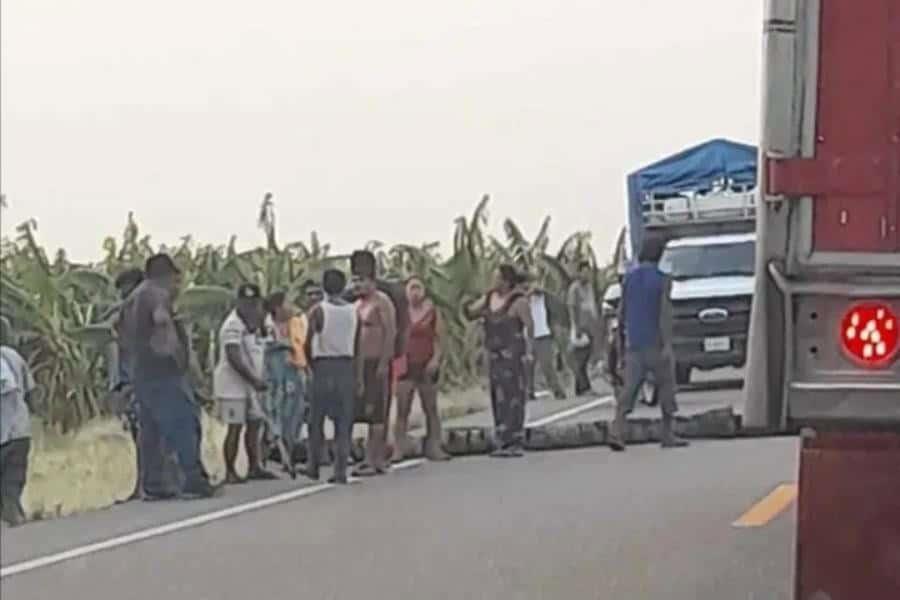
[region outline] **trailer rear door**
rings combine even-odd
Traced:
[[[770,161],[768,181],[770,191],[789,195],[813,197],[812,248],[814,252],[891,253],[900,250],[898,227],[900,220],[900,3],[896,0],[824,0],[820,3],[818,82],[816,109],[816,141],[814,157]]]

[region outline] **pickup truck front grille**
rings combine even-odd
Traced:
[[[746,337],[749,329],[750,312],[752,296],[742,296],[711,298],[705,298],[673,301],[673,333],[675,340],[694,339],[702,340],[707,337],[725,336],[736,337]],[[718,320],[703,321],[700,317],[701,312],[708,311],[714,314],[720,310],[727,311],[727,316]]]

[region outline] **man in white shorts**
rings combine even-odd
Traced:
[[[238,288],[236,305],[223,322],[219,333],[220,355],[214,374],[214,393],[219,405],[220,418],[228,427],[223,450],[226,468],[226,483],[231,484],[243,483],[248,480],[277,480],[277,476],[261,467],[260,431],[264,416],[261,406],[261,395],[268,389],[264,377],[264,360],[265,344],[263,327],[264,311],[260,288],[253,284],[241,284]],[[242,478],[236,473],[235,465],[242,428],[244,432],[244,441],[248,462],[247,478]]]

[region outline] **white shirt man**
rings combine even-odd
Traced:
[[[529,395],[533,400],[536,396],[535,387],[535,369],[539,365],[546,384],[557,399],[564,399],[566,395],[561,385],[556,371],[554,341],[549,308],[547,302],[547,295],[542,289],[534,288],[529,291],[529,299],[534,329],[533,347],[535,360],[532,364],[528,374]]]
[[[220,416],[226,424],[245,425],[247,421],[260,420],[262,415],[259,398],[260,394],[249,381],[236,370],[226,356],[225,347],[233,344],[239,346],[243,363],[249,366],[258,379],[263,379],[265,344],[264,333],[258,330],[251,330],[235,309],[228,314],[220,329],[219,334],[220,356],[213,376],[215,396],[220,403]]]
[[[277,476],[263,468],[260,441],[261,426],[266,416],[262,408],[262,395],[268,390],[265,378],[265,359],[266,335],[263,324],[264,314],[260,288],[254,284],[242,284],[238,289],[236,308],[227,316],[220,329],[219,335],[220,351],[219,361],[214,374],[214,393],[219,404],[220,417],[228,426],[223,451],[226,468],[226,484],[242,483],[246,480],[238,475],[235,468],[241,430],[244,429],[244,443],[248,458],[247,479],[256,480],[277,479]]]

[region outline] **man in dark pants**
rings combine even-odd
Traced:
[[[180,272],[169,255],[159,254],[148,259],[145,268],[146,280],[134,291],[134,305],[128,312],[126,328],[133,340],[133,381],[139,413],[144,478],[143,485],[146,499],[164,498],[182,495],[205,497],[216,495],[221,488],[210,484],[199,453],[201,431],[198,408],[188,378],[190,348],[184,327],[175,317],[174,303],[180,279]],[[180,470],[177,482],[167,482],[165,475],[164,453],[175,454]]]
[[[355,305],[342,298],[347,279],[342,272],[330,268],[324,273],[323,282],[326,299],[313,307],[308,314],[309,326],[305,347],[307,356],[311,358],[312,374],[312,400],[308,424],[309,434],[309,450],[305,474],[313,480],[318,480],[324,442],[324,422],[327,415],[334,422],[336,451],[334,475],[329,481],[341,484],[347,483],[347,470],[350,453],[358,368],[355,363],[359,358],[359,322]]]
[[[0,518],[12,527],[25,523],[26,517],[21,504],[21,497],[26,483],[31,437],[29,403],[35,384],[25,360],[11,346],[0,346]],[[9,326],[4,322],[4,330]]]
[[[600,341],[597,336],[598,311],[593,282],[593,270],[589,261],[581,261],[578,266],[577,276],[570,286],[567,295],[567,301],[572,329],[570,339],[570,343],[575,374],[575,396],[589,395],[592,391],[588,369],[595,347]]]
[[[360,324],[360,342],[359,353],[362,361],[356,364],[360,369],[357,373],[357,400],[356,421],[368,424],[367,442],[364,462],[353,473],[360,476],[371,476],[383,474],[388,469],[387,426],[389,418],[391,391],[391,364],[395,356],[397,341],[397,313],[395,305],[390,296],[378,289],[376,279],[377,262],[373,254],[367,251],[357,251],[350,257],[354,291],[359,295],[355,303]]]
[[[619,326],[625,341],[624,381],[618,393],[615,422],[610,437],[610,447],[616,451],[625,451],[625,433],[627,415],[632,412],[641,387],[651,374],[662,413],[662,446],[666,448],[687,446],[687,442],[677,437],[673,431],[674,416],[678,409],[675,396],[674,365],[671,338],[672,319],[670,298],[671,280],[659,270],[658,264],[665,246],[665,238],[651,235],[646,239],[638,257],[640,262],[626,274],[619,309]]]

